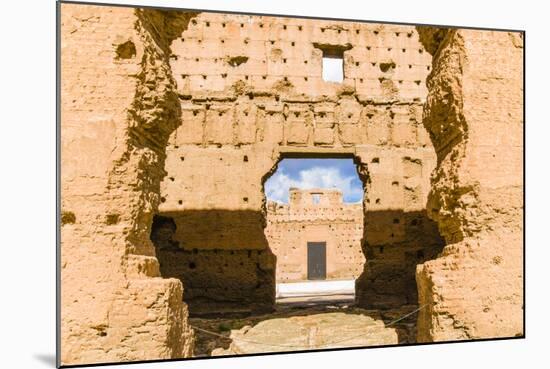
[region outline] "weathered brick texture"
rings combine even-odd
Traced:
[[[187,323],[187,304],[197,312],[264,311],[274,308],[277,261],[266,230],[268,213],[263,185],[284,157],[353,157],[364,186],[362,247],[363,267],[356,284],[359,306],[387,307],[419,303],[418,339],[422,341],[522,335],[522,66],[523,40],[517,33],[440,29],[320,20],[148,10],[118,7],[62,4],[61,15],[61,363],[76,364],[183,357],[193,354],[193,333]],[[345,72],[342,84],[322,80],[322,55],[340,49]]]
[[[63,4],[61,8],[61,212],[61,364],[78,364],[183,357],[192,354],[193,334],[187,324],[187,307],[182,302],[182,285],[179,280],[161,278],[153,246],[149,240],[150,223],[159,201],[159,184],[164,174],[165,149],[169,135],[179,123],[179,104],[167,56],[170,40],[166,35],[152,35],[151,28],[158,28],[169,34],[168,29],[175,28],[179,34],[185,27],[191,15],[175,13],[168,15],[155,11]]]
[[[419,303],[427,307],[418,317],[418,340],[429,341],[518,336],[523,335],[523,177],[522,115],[523,107],[523,39],[520,33],[463,30],[439,31],[428,28],[419,28],[423,41],[434,53],[434,68],[428,79],[429,92],[424,115],[424,124],[430,133],[437,154],[438,164],[433,176],[427,208],[430,217],[436,221],[447,244],[439,258],[418,266],[416,277],[419,291]]]

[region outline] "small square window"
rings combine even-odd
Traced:
[[[316,205],[320,203],[321,194],[315,193],[313,194],[312,195],[312,203]]]
[[[344,78],[343,57],[333,56],[329,56],[323,55],[322,64],[322,77],[324,81],[329,82],[333,82],[342,83]]]
[[[344,80],[344,55],[345,51],[352,49],[352,45],[348,44],[338,45],[312,43],[314,47],[321,50],[322,54],[322,77],[324,81],[329,82],[342,83]]]

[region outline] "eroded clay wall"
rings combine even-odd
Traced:
[[[274,301],[276,261],[265,235],[266,213],[263,183],[281,158],[290,156],[353,157],[365,186],[363,251],[367,261],[357,281],[357,301],[361,306],[384,306],[416,302],[415,266],[420,297],[419,336],[420,341],[522,335],[522,252],[521,111],[521,61],[523,42],[519,34],[501,32],[421,30],[422,44],[414,27],[267,17],[186,13],[61,4],[61,364],[77,364],[190,356],[194,339],[187,323],[186,301],[197,306],[249,310],[269,309]],[[321,80],[323,50],[342,50],[345,73],[343,83],[329,83]],[[438,255],[443,243],[427,213],[435,220],[449,245]],[[430,173],[436,168],[427,209]],[[431,54],[435,57],[428,90],[424,81],[432,69]],[[425,113],[422,107],[429,89]]]
[[[137,10],[130,8],[61,4],[60,50],[61,54],[61,238],[60,275],[61,312],[60,361],[62,365],[141,360],[164,359],[190,356],[193,348],[193,333],[187,324],[187,307],[182,302],[182,284],[178,279],[161,279],[153,245],[149,242],[150,224],[159,201],[159,183],[164,174],[165,147],[168,137],[179,123],[179,104],[168,61],[169,45],[173,33],[182,33],[192,14]],[[163,34],[152,34],[152,27],[161,30]]]
[[[362,251],[361,242],[363,235],[363,203],[353,204],[343,203],[342,192],[334,189],[312,189],[306,190],[290,189],[289,204],[282,204],[275,202],[267,202],[267,225],[265,232],[270,248],[277,258],[276,282],[286,282],[303,281],[308,279],[308,265],[307,246],[308,242],[326,242],[326,279],[356,279],[361,273],[365,263],[365,258]]]
[[[443,246],[443,241],[434,222],[427,217],[425,206],[429,190],[429,177],[435,165],[432,149],[418,149],[414,151],[408,149],[383,147],[378,150],[372,148],[361,158],[361,162],[368,163],[368,184],[365,190],[364,201],[365,213],[364,217],[365,227],[363,245],[366,261],[363,273],[356,281],[356,302],[360,305],[372,308],[386,308],[417,303],[417,288],[414,277],[417,264],[433,258],[440,252]]]
[[[436,30],[429,28],[420,28],[423,42],[434,56],[434,69],[428,80],[429,93],[424,116],[424,124],[431,134],[438,159],[428,203],[429,214],[437,223],[448,244],[440,257],[419,266],[417,272],[420,304],[426,306],[418,318],[418,341],[431,341],[518,336],[523,335],[523,141],[523,39],[521,33],[472,30]]]
[[[178,256],[178,269],[161,260],[173,258],[157,249],[162,275],[180,278],[186,287],[186,299],[192,311],[208,310],[209,303],[234,306],[239,301],[243,302],[240,309],[269,309],[274,302],[276,261],[264,233],[266,219],[263,183],[283,157],[348,155],[355,158],[366,186],[364,240],[363,251],[368,261],[358,281],[358,300],[361,305],[416,303],[415,265],[436,254],[441,247],[441,240],[425,215],[425,202],[429,189],[429,176],[437,161],[428,135],[422,124],[422,106],[426,94],[425,79],[431,67],[431,57],[420,42],[415,27],[314,20],[200,13],[172,44],[171,64],[181,105],[181,126],[170,136],[166,164],[167,176],[161,186],[160,215],[173,219],[175,227],[170,243],[183,250]],[[344,79],[342,83],[325,82],[322,78],[322,49],[343,49]],[[230,265],[240,266],[240,271],[227,272]],[[215,259],[202,259],[204,255],[217,255]],[[194,268],[185,269],[191,262]]]

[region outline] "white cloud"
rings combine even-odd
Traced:
[[[265,191],[266,195],[269,200],[288,203],[288,191],[292,187],[304,189],[319,188],[339,188],[343,193],[345,198],[361,199],[363,194],[361,185],[353,182],[355,178],[353,176],[343,177],[338,169],[334,167],[312,167],[312,168],[301,170],[298,175],[298,179],[292,178],[288,175],[282,169],[277,171],[265,184]]]

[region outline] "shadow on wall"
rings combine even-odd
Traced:
[[[191,315],[213,315],[221,313],[256,313],[272,311],[275,301],[275,272],[276,258],[269,248],[264,233],[262,213],[258,211],[200,210],[187,210],[156,215],[153,221],[151,239],[155,246],[162,278],[180,278],[184,287],[184,301],[188,304]]]
[[[184,286],[184,301],[188,303],[191,315],[213,315],[221,313],[255,313],[272,311],[275,301],[275,278],[276,258],[269,248],[262,226],[263,216],[259,211],[190,210],[154,216],[151,239],[155,245],[162,276],[166,278],[179,278]],[[425,211],[406,212],[398,210],[368,211],[365,215],[365,236],[362,249],[366,257],[365,269],[356,282],[356,301],[358,306],[377,309],[395,308],[404,305],[416,305],[418,296],[415,276],[416,266],[436,257],[443,250],[444,242],[438,231],[437,224],[428,218]]]
[[[366,258],[365,269],[356,281],[356,303],[362,307],[381,309],[393,308],[399,306],[418,303],[418,294],[415,276],[416,266],[437,257],[444,247],[444,241],[440,234],[436,223],[427,217],[426,211],[417,211],[407,212],[399,210],[386,210],[382,211],[366,211],[365,216],[365,231],[362,248]]]

